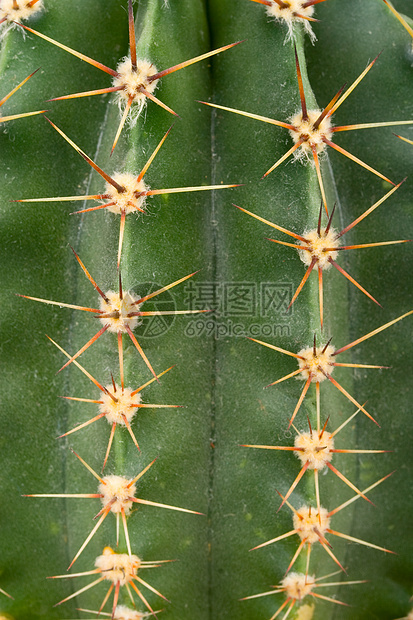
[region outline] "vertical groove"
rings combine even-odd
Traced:
[[[214,613],[213,596],[213,560],[214,556],[213,549],[213,528],[212,524],[213,512],[214,480],[216,430],[215,426],[216,418],[216,389],[217,367],[217,340],[213,336],[212,345],[211,386],[210,438],[209,484],[208,495],[208,592],[209,596],[208,601],[208,619],[212,620],[217,617]],[[215,191],[211,191],[211,210],[210,217],[212,249],[211,272],[211,277],[214,284],[214,303],[216,299],[217,267],[217,254],[218,236]],[[210,133],[211,157],[211,184],[216,184],[215,121],[216,123],[216,115],[215,110],[212,110],[211,117]],[[210,32],[210,46],[214,44],[212,35],[209,11],[209,6],[206,6],[206,12],[207,20]],[[214,62],[213,61],[211,72],[211,97],[214,93],[213,74]]]
[[[213,361],[211,369],[211,390],[212,394],[211,401],[211,434],[210,439],[211,445],[209,471],[209,499],[208,512],[209,536],[208,534],[210,551],[209,560],[209,585],[210,589],[209,606],[209,619],[215,618],[212,601],[212,590],[213,586],[212,579],[213,554],[212,545],[212,536],[213,532],[212,523],[212,516],[213,512],[212,507],[214,484],[214,477],[216,430],[215,426],[216,416],[216,391],[217,369],[217,341],[214,336],[212,343],[212,349]],[[215,192],[211,192],[211,216],[212,238],[212,282],[217,283],[217,234],[218,236],[217,226]],[[211,182],[215,185],[215,124],[216,114],[214,110],[211,116]],[[214,289],[215,292],[214,299],[216,295],[216,289]]]

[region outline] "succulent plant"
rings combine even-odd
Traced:
[[[379,0],[328,0],[316,2],[269,0],[88,0],[0,1],[0,147],[3,247],[1,490],[0,616],[16,620],[87,618],[108,617],[131,619],[153,615],[180,620],[275,618],[393,620],[409,613],[412,578],[410,447],[412,264],[411,232],[413,128],[411,2]],[[137,59],[147,60],[159,82],[148,98],[129,119],[130,97],[120,102],[112,77],[125,56],[135,64],[129,15],[135,20]],[[121,173],[146,182],[127,199],[144,198],[132,214],[104,207],[129,192]],[[17,16],[31,31],[11,22],[1,11],[23,7],[37,9],[34,14]],[[104,89],[101,95],[49,101],[69,94]],[[326,252],[338,270],[319,267]],[[201,60],[170,72],[162,71],[201,56]],[[288,24],[278,13],[293,8]],[[297,538],[303,520],[311,530]],[[74,199],[78,196],[95,196],[96,202]]]

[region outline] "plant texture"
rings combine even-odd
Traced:
[[[2,347],[0,619],[12,620],[107,618],[121,620],[154,617],[176,620],[293,620],[391,620],[408,616],[412,591],[411,483],[412,243],[413,37],[411,0],[134,0],[0,0],[0,149],[2,252]]]

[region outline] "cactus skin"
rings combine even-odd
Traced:
[[[44,338],[45,331],[72,353],[93,334],[94,320],[13,297],[14,292],[77,303],[96,303],[96,296],[67,247],[73,245],[96,280],[107,288],[115,286],[118,219],[101,213],[70,217],[68,205],[9,205],[8,200],[41,195],[70,195],[86,188],[91,171],[40,117],[9,123],[1,133],[1,201],[4,249],[2,335],[4,362],[2,432],[1,584],[16,600],[2,599],[2,608],[17,619],[82,617],[75,607],[85,606],[85,597],[52,610],[52,605],[72,592],[70,582],[44,580],[47,575],[62,574],[90,528],[95,510],[87,500],[23,500],[20,493],[90,491],[90,476],[56,437],[87,417],[86,405],[62,402],[57,395],[95,396],[88,381],[73,366],[55,377],[63,358]],[[187,318],[180,317],[162,338],[145,341],[144,349],[158,371],[177,365],[160,384],[149,389],[148,401],[186,404],[185,410],[145,412],[135,427],[143,452],[139,457],[125,432],[118,434],[106,472],[131,474],[159,454],[159,459],[139,488],[144,497],[208,512],[208,519],[142,507],[129,521],[133,551],[150,559],[176,558],[180,561],[153,572],[150,582],[172,601],[162,616],[173,619],[269,618],[276,609],[273,597],[240,603],[237,599],[264,590],[282,578],[296,542],[248,553],[249,548],[292,527],[288,509],[278,509],[275,487],[284,493],[299,470],[293,455],[256,454],[238,447],[239,443],[278,443],[299,393],[298,383],[290,382],[262,391],[263,386],[295,368],[290,360],[242,338],[183,338]],[[137,10],[139,46],[161,68],[240,38],[248,41],[211,61],[212,71],[203,62],[163,80],[162,99],[182,116],[150,169],[159,187],[204,183],[246,183],[246,187],[210,196],[204,194],[154,199],[148,216],[127,222],[122,271],[125,288],[152,281],[163,285],[201,267],[200,281],[292,282],[296,287],[304,272],[300,259],[262,239],[269,231],[231,206],[231,201],[298,232],[314,222],[319,210],[319,191],[313,169],[297,163],[282,167],[260,182],[260,175],[291,145],[285,131],[226,113],[212,113],[193,101],[203,99],[284,120],[299,107],[292,47],[284,43],[285,31],[267,20],[260,6],[244,0],[241,8],[228,0],[170,2],[169,10],[161,0],[140,1]],[[358,347],[347,360],[392,365],[391,370],[338,374],[360,403],[367,399],[383,428],[379,429],[361,415],[342,443],[395,450],[391,455],[338,459],[339,467],[360,489],[397,467],[395,477],[374,492],[375,509],[361,500],[336,520],[334,527],[399,552],[391,557],[367,548],[334,542],[334,550],[348,568],[351,579],[370,579],[371,583],[347,589],[337,597],[353,605],[348,609],[317,602],[316,618],[393,619],[407,613],[412,580],[411,541],[399,525],[409,523],[409,481],[406,457],[409,453],[411,330],[408,320]],[[378,63],[336,116],[344,122],[413,118],[410,39],[381,1],[330,0],[317,7],[316,46],[298,36],[300,60],[306,55],[310,80],[320,106],[346,81],[352,81],[379,50],[385,48]],[[412,308],[411,247],[394,247],[356,252],[341,263],[381,301],[384,311],[336,277],[330,278],[325,296],[327,333],[339,346]],[[106,97],[49,104],[49,116],[108,172],[122,165],[137,172],[170,124],[170,116],[152,105],[134,130],[125,132],[110,162],[108,156],[119,113]],[[10,103],[10,112],[24,97],[25,109],[41,109],[46,98],[101,85],[101,73],[49,45],[11,31],[4,40],[0,58],[2,93],[40,65],[42,69]],[[120,1],[72,1],[69,6],[50,0],[47,11],[30,25],[113,67],[127,51],[126,16]],[[330,158],[329,203],[339,198],[343,222],[350,221],[387,191],[380,180],[334,153]],[[411,147],[395,138],[389,128],[342,135],[337,141],[397,182],[411,171]],[[412,187],[410,179],[353,235],[352,243],[409,237]],[[287,323],[291,336],[266,340],[295,351],[307,344],[318,327],[317,290],[313,281],[304,288]],[[66,442],[97,469],[101,464],[110,427],[102,421]],[[81,361],[102,382],[117,370],[116,342],[102,339]],[[109,517],[98,538],[85,551],[76,570],[88,570],[104,545],[114,542],[114,524]],[[335,390],[322,391],[323,410],[339,421],[354,410]],[[149,379],[147,369],[130,346],[125,355],[127,376],[133,384]],[[329,474],[320,489],[334,507],[349,497],[347,489]],[[335,569],[322,550],[311,558],[313,570],[322,575]],[[104,595],[91,590],[86,605],[96,610]],[[296,495],[312,498],[313,488],[310,478]],[[173,293],[178,307],[183,307],[185,295],[182,288]],[[101,184],[93,174],[89,191],[100,191]],[[307,413],[314,415],[314,399],[307,399]],[[409,13],[408,1],[396,7]],[[304,424],[304,410],[299,412],[300,429]],[[412,129],[404,128],[403,135],[413,137]]]

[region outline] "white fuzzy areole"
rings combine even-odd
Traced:
[[[9,22],[25,20],[29,18],[36,13],[43,9],[43,0],[40,0],[35,4],[31,7],[28,6],[30,0],[18,0],[18,8],[14,8],[13,4],[13,0],[1,0],[0,5],[0,20],[6,18],[6,21]]]
[[[130,582],[136,575],[138,570],[141,565],[141,560],[135,555],[121,554],[117,553],[109,547],[105,547],[102,555],[98,556],[95,561],[96,568],[100,569],[103,578],[110,581],[115,584],[119,583],[122,586]]]
[[[101,318],[100,320],[103,325],[109,325],[108,331],[115,333],[126,333],[126,325],[133,331],[141,321],[138,316],[127,317],[129,313],[139,311],[140,305],[134,303],[140,298],[129,292],[124,292],[122,300],[120,298],[119,293],[109,290],[105,294],[109,301],[109,304],[102,297],[100,301],[100,309],[108,314],[112,314],[115,316]]]
[[[323,270],[327,270],[332,266],[328,259],[336,260],[338,254],[337,250],[326,251],[327,248],[335,248],[339,247],[339,243],[336,237],[338,233],[333,227],[326,233],[321,230],[319,236],[317,229],[306,231],[302,235],[308,242],[300,242],[300,245],[308,250],[298,250],[299,255],[304,264],[309,267],[314,257],[317,261],[316,265]]]
[[[305,1],[307,0],[284,0],[284,7],[280,7],[278,3],[272,0],[272,5],[265,8],[267,13],[267,14],[278,21],[285,22],[288,27],[287,41],[293,38],[293,29],[294,23],[299,23],[303,24],[305,29],[311,38],[312,44],[317,39],[311,27],[310,22],[306,19],[302,19],[299,15],[306,17],[312,17],[314,10],[314,6],[304,7]]]
[[[127,102],[131,98],[142,107],[147,97],[139,90],[142,88],[152,94],[156,88],[158,80],[150,81],[147,79],[158,72],[156,68],[150,61],[144,59],[137,59],[137,67],[136,72],[132,70],[131,58],[125,57],[117,67],[116,71],[120,74],[113,79],[113,87],[124,87],[118,93],[121,99]]]
[[[307,110],[308,120],[303,120],[301,109],[298,113],[291,117],[289,121],[297,130],[288,130],[295,144],[304,136],[305,140],[301,145],[294,153],[294,157],[301,159],[305,157],[312,160],[312,147],[315,147],[317,154],[322,153],[326,148],[326,144],[322,141],[325,138],[331,141],[333,136],[331,120],[329,116],[324,118],[316,129],[314,129],[314,124],[317,120],[322,112],[321,110]]]
[[[131,609],[125,606],[121,605],[116,607],[114,615],[114,620],[139,620],[146,617],[146,614]]]
[[[99,412],[104,413],[108,423],[112,424],[114,423],[126,426],[123,416],[124,416],[129,424],[139,408],[132,406],[140,403],[142,398],[140,393],[136,393],[133,397],[131,395],[133,391],[131,388],[124,388],[122,392],[121,387],[116,384],[116,390],[114,391],[112,385],[105,386],[107,390],[116,397],[117,401],[115,402],[108,393],[103,393],[101,397],[100,397],[103,402],[99,405]]]
[[[315,429],[311,432],[302,433],[296,437],[294,445],[298,448],[304,448],[304,450],[293,452],[301,461],[303,465],[309,462],[309,469],[314,469],[321,470],[325,468],[326,464],[332,460],[333,455],[331,451],[334,447],[334,440],[328,432],[324,431],[320,440],[319,433]]]
[[[145,184],[143,180],[139,181],[136,176],[128,173],[114,173],[112,177],[114,181],[124,188],[124,192],[119,192],[114,186],[107,182],[104,193],[107,197],[109,203],[115,202],[115,204],[107,207],[107,210],[119,215],[124,211],[127,214],[134,212],[145,207],[146,196],[140,194],[151,189]]]
[[[98,485],[98,492],[103,495],[101,501],[104,507],[114,500],[115,500],[111,507],[110,511],[114,513],[120,513],[123,507],[125,514],[128,514],[134,503],[129,498],[134,497],[136,490],[136,484],[129,486],[130,480],[124,477],[115,475],[108,475],[102,478],[103,482]]]
[[[330,521],[327,510],[320,506],[320,519],[317,508],[305,505],[294,513],[293,518],[294,529],[296,529],[301,541],[305,539],[308,544],[312,544],[320,541],[319,534],[323,537],[329,527]]]
[[[267,12],[270,16],[290,22],[297,21],[303,21],[301,18],[297,17],[297,13],[305,17],[312,17],[314,10],[314,6],[304,7],[306,0],[283,0],[285,7],[280,7],[278,3],[273,0],[272,5],[267,7]]]
[[[286,593],[287,597],[298,600],[301,600],[311,592],[315,584],[315,577],[301,573],[292,572],[285,577],[281,582],[282,586],[286,589]]]
[[[331,375],[334,369],[334,361],[333,354],[335,350],[335,348],[329,344],[323,354],[324,346],[316,347],[316,354],[314,355],[313,347],[309,347],[301,350],[297,354],[305,359],[298,359],[299,368],[301,369],[301,375],[297,376],[299,378],[307,380],[311,374],[311,382],[322,382],[327,378],[324,373],[330,374]]]

